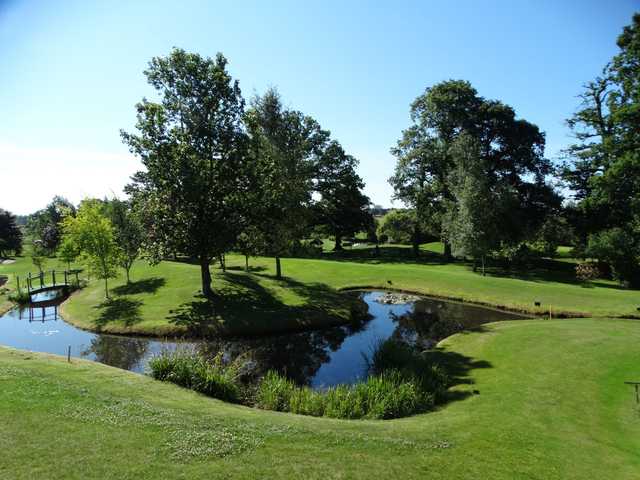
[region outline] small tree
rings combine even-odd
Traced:
[[[102,214],[102,208],[99,202],[95,200],[86,200],[81,203],[76,217],[68,216],[63,220],[63,228],[65,240],[72,243],[86,261],[90,271],[98,278],[104,280],[105,297],[109,299],[108,279],[116,277],[116,270],[121,260],[122,252],[117,244],[113,227],[110,220]]]
[[[130,271],[135,261],[139,256],[141,247],[144,237],[141,222],[129,202],[123,201],[118,199],[114,199],[106,203],[106,212],[114,228],[115,237],[118,245],[122,252],[119,263],[121,267],[125,270],[127,284],[130,284]]]
[[[256,256],[265,249],[264,240],[259,229],[255,227],[247,227],[244,231],[240,233],[236,242],[236,248],[241,254],[245,256],[245,271],[249,272],[249,256]]]
[[[46,264],[48,259],[46,253],[46,251],[42,244],[42,240],[34,240],[32,247],[32,254],[31,256],[33,265],[38,268],[39,273],[43,273]]]
[[[67,269],[70,270],[71,268],[71,263],[76,261],[76,260],[80,255],[77,244],[72,241],[70,237],[63,237],[63,238],[57,251],[57,258],[66,263],[67,265]]]

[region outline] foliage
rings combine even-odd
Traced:
[[[154,261],[158,261],[169,253],[180,252],[198,259],[201,271],[202,293],[209,298],[213,295],[209,266],[212,260],[227,252],[234,244],[241,229],[249,180],[245,137],[242,126],[244,103],[238,82],[233,80],[227,70],[227,60],[220,52],[213,60],[175,48],[167,57],[153,57],[145,74],[148,81],[162,98],[159,103],[144,100],[137,105],[137,134],[122,132],[123,140],[134,154],[139,156],[146,170],[137,173],[126,190],[131,194],[137,211],[141,212],[143,227],[147,233],[144,247]]]
[[[31,252],[31,259],[33,264],[38,270],[41,274],[44,270],[44,268],[48,261],[47,253],[42,241],[38,239],[33,241]]]
[[[571,245],[575,243],[572,227],[564,216],[553,214],[547,217],[537,233],[534,243],[535,248],[548,258],[552,258],[556,256],[557,250],[560,245]]]
[[[356,172],[357,160],[353,157],[347,154],[338,142],[332,141],[325,149],[319,160],[316,190],[321,198],[315,203],[314,208],[317,223],[326,227],[327,232],[335,238],[335,250],[342,250],[341,240],[346,236],[351,236],[360,231],[368,229],[373,222],[373,218],[368,209],[370,202],[369,198],[361,192],[365,184]]]
[[[572,161],[564,165],[562,176],[568,186],[573,190],[578,209],[574,223],[584,244],[588,243],[592,255],[603,261],[612,262],[612,267],[621,281],[638,286],[637,272],[640,268],[640,261],[636,253],[640,247],[640,237],[637,226],[640,222],[640,108],[640,14],[635,14],[631,25],[625,27],[617,42],[620,51],[603,70],[602,75],[584,86],[579,110],[568,121],[578,141],[566,151]],[[625,266],[620,252],[615,253],[615,245],[623,245],[630,250]]]
[[[144,234],[138,213],[133,208],[131,202],[120,200],[116,198],[104,202],[104,206],[106,215],[110,220],[114,228],[115,238],[121,252],[119,264],[125,271],[128,284],[130,282],[130,271],[134,262],[139,256],[144,238]]]
[[[116,268],[120,261],[122,253],[116,242],[115,233],[110,220],[104,216],[102,206],[98,200],[86,200],[81,203],[76,216],[67,216],[63,221],[63,230],[66,242],[70,242],[73,248],[81,253],[91,272],[99,278],[104,280],[104,289],[105,297],[109,299],[108,279],[116,277]]]
[[[57,258],[67,264],[67,268],[70,269],[70,264],[80,257],[81,253],[79,249],[79,245],[74,242],[72,238],[64,235],[56,253]]]
[[[32,239],[40,241],[40,245],[46,255],[50,255],[55,252],[61,240],[62,234],[62,222],[65,217],[69,215],[74,216],[76,210],[74,205],[62,196],[55,196],[51,202],[44,208],[29,216],[26,227],[26,231]]]
[[[627,283],[632,287],[636,288],[640,287],[640,243],[637,237],[640,233],[640,231],[635,232],[635,235],[628,233],[624,228],[614,228],[601,231],[590,236],[586,253],[589,257],[600,259],[606,262],[612,267],[614,276],[621,281]]]
[[[448,179],[453,200],[446,204],[447,211],[443,219],[443,229],[452,246],[453,253],[458,256],[471,256],[474,260],[474,270],[478,259],[481,263],[483,276],[485,272],[485,259],[490,252],[499,246],[500,211],[510,200],[509,193],[501,195],[496,185],[492,191],[485,174],[486,168],[478,144],[473,138],[467,135],[461,135],[453,142],[451,156],[456,166]]]
[[[310,221],[310,208],[312,200],[313,180],[318,159],[329,136],[314,119],[298,111],[288,110],[283,107],[280,96],[276,90],[270,89],[264,95],[254,97],[251,103],[251,109],[246,113],[245,121],[250,138],[250,154],[255,166],[255,184],[250,198],[251,208],[250,223],[257,226],[263,236],[267,254],[275,256],[276,262],[276,278],[282,277],[280,257],[288,253],[293,243],[302,239]]]
[[[392,370],[400,372],[407,378],[414,378],[420,386],[421,390],[432,393],[435,401],[442,399],[446,390],[450,383],[450,379],[442,367],[432,361],[414,346],[392,337],[377,344],[370,356],[366,358],[370,374],[377,375]]]
[[[22,232],[18,226],[16,220],[16,216],[7,211],[0,208],[0,259],[6,256],[11,252],[15,255],[19,255],[22,250]]]
[[[381,374],[371,376],[364,381],[353,385],[339,385],[323,391],[314,390],[308,387],[297,386],[294,382],[274,372],[269,372],[260,383],[257,394],[257,404],[260,408],[316,416],[322,416],[334,418],[353,419],[367,418],[372,419],[386,419],[403,417],[428,410],[433,406],[433,396],[429,393],[421,390],[418,382],[412,378],[408,378],[396,370],[389,370]]]
[[[390,180],[397,198],[416,206],[420,222],[441,224],[441,217],[450,202],[455,201],[451,182],[452,174],[457,168],[452,147],[457,138],[463,134],[472,137],[478,145],[488,188],[510,193],[510,200],[503,208],[500,230],[503,243],[517,243],[525,239],[538,229],[550,209],[557,208],[560,203],[559,197],[545,181],[545,176],[551,173],[551,163],[543,156],[545,143],[544,135],[537,126],[516,117],[514,109],[500,102],[480,97],[468,81],[450,80],[431,86],[411,104],[412,125],[404,131],[392,153],[398,158],[396,172]],[[445,257],[450,257],[451,252],[449,240],[445,235]]]
[[[598,278],[601,273],[598,264],[593,262],[583,262],[576,265],[575,268],[576,278],[581,282],[587,282],[594,279]]]
[[[405,244],[409,244],[413,243],[416,232],[416,219],[415,212],[410,210],[392,210],[381,218],[377,231],[377,235],[381,243],[385,243],[389,241],[393,243]]]
[[[238,359],[230,363],[224,363],[222,353],[208,361],[199,355],[185,350],[177,350],[172,352],[166,351],[150,360],[149,365],[150,376],[158,380],[171,382],[183,387],[191,389],[212,397],[231,402],[236,402],[240,400],[242,387],[239,380],[243,366],[242,359]]]

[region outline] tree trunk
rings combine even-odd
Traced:
[[[249,256],[247,255],[245,255],[245,270],[248,274],[249,270]]]
[[[473,262],[473,271],[474,273],[477,272],[477,259],[474,255]]]
[[[448,241],[444,241],[444,258],[446,262],[450,262],[452,259],[452,252],[451,245]]]
[[[342,239],[341,235],[337,235],[336,234],[335,239],[334,251],[341,251],[343,250],[342,243]]]
[[[281,264],[280,257],[278,256],[275,257],[276,263],[276,277],[277,279],[281,279],[282,277]]]
[[[125,268],[126,272],[126,284],[129,285],[130,283],[130,268],[132,267],[127,267],[129,268]]]
[[[420,251],[419,252],[420,246],[420,236],[421,236],[419,227],[416,225],[414,228],[412,239],[413,252],[415,257],[419,257]]]
[[[485,256],[483,255],[481,256],[482,268],[482,275],[485,276],[486,276],[485,269]]]
[[[220,254],[222,255],[219,255],[219,261],[222,271],[226,273],[226,264],[224,254]]]
[[[105,296],[105,298],[109,299],[108,284],[108,280],[105,276],[104,280]]]
[[[200,260],[201,273],[202,291],[203,295],[208,298],[213,298],[213,291],[211,287],[211,274],[209,268],[209,259],[201,255]]]

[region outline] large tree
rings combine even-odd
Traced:
[[[137,134],[122,132],[123,140],[141,160],[146,170],[136,173],[128,190],[143,216],[143,224],[147,233],[145,248],[156,261],[177,251],[188,254],[200,261],[202,292],[206,297],[212,297],[210,262],[226,252],[233,245],[242,226],[244,199],[249,184],[247,178],[246,136],[243,131],[244,102],[238,82],[233,80],[227,69],[227,59],[220,53],[213,59],[175,49],[168,56],[153,58],[144,74],[160,96],[159,102],[153,102],[145,99],[137,105]]]
[[[256,202],[251,202],[253,207],[252,217],[262,234],[266,248],[266,253],[274,256],[276,263],[276,278],[282,278],[281,257],[288,253],[293,243],[302,238],[309,224],[310,220],[314,174],[318,160],[329,137],[329,133],[321,129],[319,124],[313,119],[298,111],[285,109],[276,90],[270,89],[264,95],[255,97],[246,116],[246,122],[250,138],[250,151],[256,167],[256,173],[259,178],[256,187],[260,191]]]
[[[17,224],[15,215],[6,210],[0,209],[0,258],[6,257],[9,253],[20,254],[22,249],[22,233]]]
[[[337,141],[331,141],[319,159],[315,191],[320,195],[320,199],[315,203],[316,221],[335,237],[335,250],[342,250],[341,240],[346,236],[350,236],[369,227],[373,221],[372,216],[369,210],[370,200],[362,191],[364,183],[356,171],[358,161],[352,156],[347,154]]]
[[[398,159],[395,174],[390,180],[397,198],[415,208],[423,224],[441,215],[448,203],[455,200],[450,179],[456,165],[452,155],[452,147],[459,135],[466,134],[476,141],[484,166],[486,179],[491,188],[500,185],[511,190],[515,200],[503,221],[503,236],[505,241],[516,243],[524,239],[539,227],[550,208],[558,205],[559,199],[545,182],[545,178],[551,171],[551,164],[544,156],[545,137],[536,125],[517,118],[512,108],[498,101],[485,99],[465,80],[449,80],[430,87],[411,104],[412,125],[405,131],[392,152]],[[443,229],[446,258],[451,254],[450,240]]]
[[[572,160],[564,166],[563,177],[573,192],[582,218],[576,218],[575,226],[584,244],[588,245],[588,253],[611,264],[620,280],[640,287],[640,194],[640,14],[635,14],[631,25],[624,28],[617,41],[620,51],[604,69],[602,75],[585,85],[579,109],[568,122],[578,140],[567,150]]]

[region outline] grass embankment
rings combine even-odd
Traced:
[[[633,320],[573,319],[548,321],[543,319],[486,325],[484,331],[455,335],[441,343],[440,353],[458,378],[449,403],[437,411],[400,420],[382,421],[341,421],[262,411],[224,403],[172,385],[91,362],[73,360],[70,365],[62,358],[0,348],[0,479],[58,478],[382,478],[399,475],[403,478],[582,479],[601,478],[634,479],[640,469],[640,412],[626,380],[638,380],[640,325]]]

